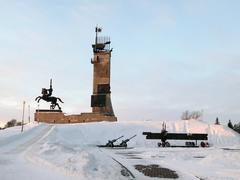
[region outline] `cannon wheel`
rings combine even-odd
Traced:
[[[170,147],[170,143],[168,142],[166,142],[165,145],[165,147]]]

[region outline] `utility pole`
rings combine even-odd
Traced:
[[[22,125],[21,132],[23,132],[24,121],[24,117],[25,107],[25,103],[27,102],[23,101],[23,107],[22,120]]]
[[[38,102],[38,106],[37,117],[37,121],[39,124],[39,104]]]
[[[28,105],[28,120],[30,124],[30,105]]]

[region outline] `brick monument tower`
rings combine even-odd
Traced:
[[[114,113],[112,106],[111,100],[110,81],[110,73],[111,55],[112,49],[110,49],[110,38],[108,37],[98,37],[98,33],[101,32],[101,28],[96,27],[95,29],[96,35],[95,40],[95,44],[92,45],[93,51],[93,59],[92,57],[91,62],[93,65],[93,94],[91,97],[91,102],[92,112],[94,113],[98,113],[103,114],[109,116],[115,116]]]

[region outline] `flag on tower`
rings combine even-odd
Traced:
[[[96,31],[95,29],[96,32],[101,32],[102,30],[102,28],[96,27]]]

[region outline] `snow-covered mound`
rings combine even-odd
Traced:
[[[125,139],[130,137],[136,134],[138,136],[129,142],[130,145],[136,147],[156,146],[157,140],[146,140],[142,133],[143,132],[160,132],[162,128],[162,122],[158,121],[129,121],[127,122],[118,122],[112,123],[108,122],[92,123],[80,124],[62,125],[58,125],[58,129],[62,131],[61,135],[63,136],[62,139],[70,139],[64,136],[72,137],[71,143],[81,143],[87,145],[105,144],[108,140],[116,138],[123,135]],[[208,133],[208,142],[213,146],[238,146],[240,143],[240,138],[239,134],[227,127],[222,125],[211,125],[206,123],[202,121],[192,120],[186,121],[181,120],[177,121],[172,121],[166,122],[168,132],[189,133]],[[176,140],[174,143],[178,143]]]
[[[155,132],[161,132],[163,122],[150,121],[106,122],[71,124],[54,124],[34,123],[26,125],[23,133],[20,126],[6,129],[0,131],[0,179],[9,180],[21,180],[26,179],[27,174],[33,180],[51,179],[66,180],[75,180],[80,179],[93,180],[110,180],[141,179],[145,180],[154,179],[146,176],[135,168],[136,165],[155,165],[175,171],[178,175],[180,179],[231,179],[235,180],[239,179],[240,159],[240,136],[226,126],[218,125],[209,125],[202,121],[170,121],[166,122],[168,132],[191,133],[208,133],[210,144],[214,147],[206,148],[156,148],[158,140],[146,140],[142,132],[146,131]],[[136,134],[137,136],[128,143],[128,146],[133,148],[123,149],[99,148],[95,145],[104,144],[109,140],[124,135],[124,140]],[[174,144],[180,141],[170,141]],[[118,144],[121,140],[115,143]]]
[[[151,121],[111,122],[86,123],[78,124],[61,124],[53,126],[52,131],[44,141],[32,151],[36,154],[29,157],[29,159],[37,164],[42,164],[55,170],[60,171],[80,177],[80,179],[115,179],[124,179],[117,170],[117,165],[112,163],[112,158],[119,160],[138,177],[135,179],[149,179],[140,175],[134,168],[135,163],[157,164],[177,171],[181,179],[217,179],[229,177],[236,180],[238,176],[239,163],[237,162],[239,158],[240,136],[229,128],[221,125],[210,125],[200,121],[172,121],[166,122],[168,132],[204,133],[208,133],[211,148],[171,148],[156,148],[158,140],[146,140],[146,136],[142,135],[143,131],[160,132],[162,128],[162,122]],[[119,152],[118,150],[100,149],[95,145],[104,144],[109,140],[124,135],[124,140],[136,134],[137,136],[128,143],[128,147],[135,147],[132,149],[127,149]],[[179,141],[170,141],[171,144],[179,143]],[[235,149],[229,151],[223,149]],[[229,171],[224,171],[227,167]],[[120,143],[120,140],[114,144]]]

